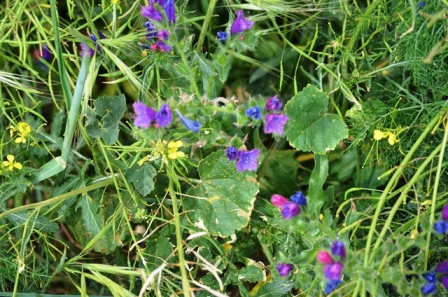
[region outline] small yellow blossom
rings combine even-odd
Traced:
[[[380,140],[386,137],[387,137],[388,132],[383,132],[379,130],[375,129],[377,130],[374,130],[374,139],[376,140]]]
[[[411,231],[410,239],[414,239],[416,235],[420,234],[419,233],[418,230],[414,229],[415,230]]]
[[[15,160],[14,156],[9,154],[6,158],[7,158],[7,161],[3,161],[1,165],[11,171],[15,168],[19,169],[20,171],[22,168],[22,167],[21,163],[13,161]]]
[[[323,214],[319,214],[319,219],[322,221],[324,217],[324,215]]]
[[[31,133],[31,129],[30,125],[24,122],[19,122],[17,126],[17,130],[24,136],[26,136]]]
[[[390,145],[394,145],[396,143],[400,141],[398,139],[397,141],[396,135],[393,133],[389,133],[388,140],[388,141]]]
[[[389,131],[384,132],[376,129],[375,131],[374,129],[374,139],[378,141],[384,138],[388,138],[388,143],[391,145],[393,145],[399,141],[396,134]]]
[[[179,148],[183,145],[182,141],[178,140],[179,141],[170,141],[168,144],[168,158],[173,159],[175,159],[185,157],[185,153],[178,151],[178,147]]]
[[[10,135],[11,139],[13,137],[15,132],[17,132],[18,136],[15,140],[15,143],[26,143],[26,137],[31,133],[31,129],[30,125],[25,122],[19,122],[17,125],[17,127],[11,126],[7,128],[10,130]]]

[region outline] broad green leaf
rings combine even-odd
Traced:
[[[124,95],[120,94],[121,95],[110,97],[112,96],[103,96],[97,99],[94,104],[95,109],[87,108],[87,123],[86,130],[90,137],[97,138],[101,138],[109,145],[111,145],[117,141],[119,132],[118,125],[126,109],[126,101]]]
[[[158,174],[154,168],[151,164],[147,163],[142,164],[141,166],[136,163],[130,168],[126,171],[125,175],[127,179],[131,182],[140,194],[144,197],[151,193],[154,189],[154,185],[153,178]]]
[[[218,72],[219,80],[223,83],[225,82],[229,73],[232,64],[231,63],[231,56],[227,54],[223,53],[219,53],[221,54],[211,54],[211,55],[213,59],[214,66],[217,72]]]
[[[220,236],[226,236],[235,234],[235,231],[247,226],[254,205],[255,197],[258,191],[259,186],[254,173],[248,171],[242,172],[237,171],[234,163],[229,161],[225,156],[225,152],[222,150],[211,154],[202,160],[199,164],[198,170],[201,181],[196,187],[189,190],[183,201],[183,205],[189,219],[193,223],[197,226],[206,230],[212,234]]]
[[[325,202],[326,198],[325,193],[322,188],[326,180],[328,173],[328,167],[329,167],[327,155],[321,155],[315,154],[315,166],[310,177],[309,184],[309,190],[307,200],[308,204],[307,207],[307,211],[311,214],[317,217],[320,213],[321,208]]]
[[[173,250],[173,247],[165,235],[161,234],[157,237],[153,236],[146,241],[148,245],[145,251],[145,259],[147,263],[147,267],[152,271],[156,269],[166,261],[170,256]]]
[[[26,192],[27,188],[32,186],[32,183],[28,180],[22,176],[17,176],[17,177],[5,180],[0,183],[0,204],[1,204],[9,198],[17,194]]]
[[[348,136],[348,128],[338,115],[327,113],[328,99],[328,94],[321,91],[312,85],[308,85],[288,102],[285,107],[285,111],[289,118],[285,131],[287,139],[294,148],[307,152],[313,152],[319,154],[323,154],[335,148],[339,142]]]
[[[294,283],[288,280],[281,280],[277,281],[274,281],[266,284],[260,288],[260,289],[255,296],[258,297],[282,297],[287,296],[287,293],[293,288],[294,284]]]
[[[265,280],[266,276],[263,270],[259,266],[255,265],[249,265],[238,271],[238,278],[242,281],[247,281],[253,283]]]

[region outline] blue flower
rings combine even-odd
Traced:
[[[258,106],[254,106],[254,107],[247,109],[245,113],[248,117],[253,119],[258,120],[261,118],[261,108]]]
[[[229,160],[229,161],[233,161],[237,159],[238,155],[238,149],[234,146],[230,146],[232,147],[227,148],[226,153],[226,155]]]
[[[423,274],[423,278],[428,282],[431,283],[435,283],[437,281],[436,276],[436,275],[435,271],[433,271]]]
[[[436,293],[437,291],[436,282],[432,283],[428,283],[421,287],[421,291],[425,296],[431,294]]]
[[[50,50],[48,46],[44,45],[43,45],[41,50],[37,49],[38,50],[35,50],[33,54],[38,63],[40,67],[44,70],[48,69],[47,66],[40,60],[44,60],[49,63],[50,63],[53,58],[53,55]]]
[[[284,114],[267,114],[265,118],[265,123],[264,130],[265,134],[272,134],[270,133],[279,134],[283,134],[284,127],[288,120],[288,116]]]
[[[256,171],[258,166],[258,158],[260,153],[260,149],[254,149],[250,151],[239,151],[238,154],[238,160],[236,163],[236,169],[240,172],[247,170]]]
[[[277,95],[274,96],[268,99],[265,106],[266,110],[271,111],[280,111],[283,105],[283,104],[279,99]]]
[[[326,283],[325,289],[325,293],[328,295],[336,289],[342,281],[340,280],[331,280]]]
[[[81,57],[85,56],[86,54],[89,58],[93,56],[95,52],[95,50],[91,48],[86,44],[85,43],[81,43]],[[97,43],[97,38],[92,32],[89,36],[91,40],[95,43]],[[100,31],[98,29],[98,36],[100,39],[104,39],[105,38],[104,34]],[[101,49],[97,44],[96,49],[98,51],[102,50]]]
[[[164,9],[169,22],[172,23],[174,23],[176,19],[176,12],[174,2],[174,0],[167,0],[166,3],[163,4]]]
[[[146,21],[144,24],[144,25],[146,28],[147,32],[146,37],[148,40],[156,37],[158,32],[156,28],[153,23],[149,22],[151,21]]]
[[[149,18],[158,22],[161,22],[163,18],[163,16],[154,6],[154,0],[150,0],[150,2],[149,6],[142,6],[141,9],[141,14],[144,18],[145,17]]]
[[[305,206],[307,202],[306,199],[306,198],[301,191],[296,191],[292,196],[291,194],[290,199],[294,202],[300,205]]]
[[[236,13],[237,16],[233,23],[232,23],[230,31],[232,35],[248,30],[253,26],[254,22],[244,18],[244,14],[242,10],[238,10]]]
[[[177,109],[176,111],[177,115],[178,115],[181,120],[181,121],[187,128],[193,132],[198,132],[202,125],[198,122],[184,117]]]
[[[151,122],[155,120],[157,112],[153,109],[151,107],[147,106],[139,101],[138,101],[132,105],[136,114],[136,116],[134,119],[134,126],[144,128],[148,128],[151,124]]]
[[[418,9],[422,9],[424,7],[425,3],[423,1],[419,1],[417,4]]]
[[[301,211],[301,210],[298,204],[294,202],[288,201],[283,204],[281,208],[281,213],[284,219],[288,220],[298,215]]]
[[[335,241],[334,241],[330,249],[332,254],[336,256],[338,256],[342,258],[342,259],[346,257],[346,252],[344,244],[342,241],[337,240]]]
[[[155,118],[157,125],[161,127],[165,127],[169,125],[171,123],[172,119],[172,113],[170,108],[168,104],[164,104],[156,115],[156,118]]]
[[[277,270],[280,276],[287,276],[291,271],[294,267],[294,265],[292,264],[279,263],[277,266]]]
[[[218,33],[217,31],[217,36],[219,40],[220,40],[222,44],[226,44],[225,43],[227,39],[228,35],[227,33],[223,31],[219,31]]]
[[[444,233],[448,232],[448,222],[447,222],[444,220],[440,220],[434,223],[434,229],[435,229],[437,233],[442,234],[446,234]]]

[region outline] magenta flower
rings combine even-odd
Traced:
[[[283,103],[279,100],[278,95],[275,95],[267,100],[265,107],[266,110],[271,111],[280,111],[283,105]]]
[[[229,160],[229,161],[233,161],[237,159],[238,155],[238,149],[234,146],[230,146],[232,147],[228,147],[226,151],[226,155]]]
[[[333,259],[331,255],[326,251],[319,251],[317,255],[317,259],[320,263],[325,264],[331,264],[333,263]]]
[[[149,6],[142,6],[141,9],[141,14],[144,18],[145,17],[149,18],[158,22],[161,22],[163,18],[163,16],[154,6],[154,0],[150,0],[150,2]]]
[[[448,220],[448,204],[446,205],[445,205],[442,211],[442,219],[444,220]]]
[[[340,262],[336,262],[333,264],[325,265],[324,271],[324,275],[326,279],[330,281],[333,280],[340,280],[341,278],[341,272],[343,268],[343,264]]]
[[[284,203],[281,208],[281,213],[284,219],[289,220],[295,216],[297,216],[301,211],[299,206],[297,203],[289,201],[288,201]]]
[[[238,160],[236,163],[236,169],[240,172],[247,170],[256,171],[258,166],[258,158],[260,153],[260,149],[254,149],[250,151],[239,151],[238,154]]]
[[[336,240],[338,241],[334,241],[332,245],[330,250],[333,255],[338,256],[343,259],[346,257],[346,252],[344,244],[342,241]]]
[[[167,126],[171,123],[172,119],[172,113],[170,108],[168,104],[164,104],[156,115],[155,119],[158,126],[162,127],[166,127]]]
[[[265,123],[264,130],[265,134],[272,134],[270,133],[279,134],[283,134],[284,127],[288,120],[288,116],[284,114],[267,114],[265,118]]]
[[[236,13],[237,16],[233,23],[232,23],[230,31],[232,35],[248,30],[253,26],[254,22],[244,18],[244,14],[242,10],[238,10]]]
[[[180,112],[181,111],[176,110],[177,115],[178,115],[181,120],[181,121],[190,131],[194,132],[198,132],[202,125],[198,122],[184,117]]]
[[[287,199],[281,195],[277,194],[273,194],[271,198],[271,202],[274,206],[278,207],[282,207],[286,202],[289,202],[288,199]]]
[[[279,274],[279,275],[283,277],[288,275],[294,267],[294,265],[292,264],[279,263],[277,266],[277,270]]]
[[[139,101],[138,101],[132,105],[136,114],[136,116],[134,119],[134,126],[144,128],[148,128],[151,124],[156,118],[156,116],[157,112],[153,109],[151,107],[147,106]]]

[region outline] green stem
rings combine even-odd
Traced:
[[[196,47],[199,52],[202,52],[202,47],[204,42],[208,27],[209,27],[212,17],[215,6],[217,2],[217,0],[210,0],[205,19],[200,33],[198,42]]]
[[[263,244],[263,239],[261,235],[258,232],[257,235],[256,235],[262,247],[263,251],[269,262],[272,268],[274,266],[275,262],[274,258],[271,252],[268,247],[264,242]]]
[[[64,162],[68,162],[68,156],[70,151],[74,133],[76,125],[79,115],[80,107],[84,89],[84,87],[88,71],[89,61],[88,55],[84,55],[82,59],[81,65],[75,89],[72,100],[64,136],[64,139],[61,156]]]
[[[197,86],[195,79],[195,71],[190,71],[189,74],[190,81],[191,85],[191,87],[196,94],[198,99],[202,98],[201,97],[201,95]],[[185,67],[188,69],[190,68],[190,65],[189,65],[187,60],[185,54],[179,46],[177,42],[176,44],[176,48],[181,57],[182,60]]]
[[[178,203],[176,193],[174,189],[174,182],[173,177],[169,177],[169,191],[173,207],[173,213],[175,226],[176,240],[177,252],[178,250],[179,266],[181,271],[182,281],[183,295],[188,297],[191,295],[190,292],[191,291],[185,266],[185,261],[183,251],[183,243],[182,238],[181,227],[180,216],[178,210]]]

